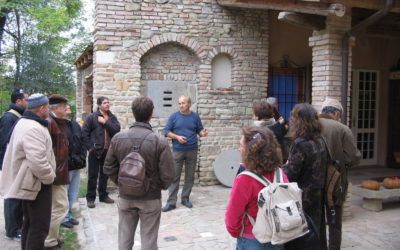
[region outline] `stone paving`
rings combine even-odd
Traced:
[[[194,206],[191,210],[178,203],[178,208],[162,215],[158,244],[160,249],[235,249],[235,240],[227,233],[224,223],[224,217],[226,205],[229,198],[230,189],[222,186],[194,186],[191,198]],[[361,207],[361,198],[353,195],[351,199],[351,216],[345,219],[343,227],[343,234],[342,249],[378,249],[391,250],[400,249],[400,200],[396,198],[385,200],[383,204],[383,211],[379,212],[367,211]],[[96,202],[96,208],[92,209],[87,208],[85,199],[80,199],[76,206],[80,215],[80,225],[74,229],[78,232],[78,238],[83,249],[96,250],[105,249],[109,250],[118,249],[117,239],[118,231],[118,215],[117,206]],[[0,249],[19,249],[19,243],[5,239],[4,238],[3,200],[0,200]],[[140,232],[138,231],[135,237],[136,241],[133,249],[140,249]],[[168,193],[163,190],[163,205]],[[110,197],[117,198],[115,193]]]
[[[226,204],[228,200],[230,189],[222,186],[200,187],[194,187],[191,197],[194,207],[189,209],[179,204],[178,209],[162,214],[158,243],[160,249],[235,249],[235,240],[227,233],[224,223],[224,216]],[[361,208],[361,199],[356,196],[352,196],[352,215],[344,220],[342,249],[400,249],[400,203],[398,199],[384,201],[384,210],[378,213],[365,210]],[[117,234],[118,218],[116,205],[110,205],[96,203],[96,209],[88,209],[84,200],[81,200],[80,206],[84,220],[85,227],[86,249],[117,249]],[[140,249],[140,235],[138,231],[135,237],[136,241],[133,249]],[[168,194],[163,191],[163,205]]]

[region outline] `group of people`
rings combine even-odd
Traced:
[[[29,95],[21,89],[12,92],[10,108],[0,120],[1,142],[0,155],[2,170],[0,193],[4,198],[4,210],[7,238],[21,242],[21,249],[62,249],[63,240],[59,238],[60,225],[71,228],[80,222],[73,217],[72,207],[78,195],[81,169],[86,167],[86,160],[88,151],[88,181],[86,198],[88,208],[95,208],[96,188],[98,192],[99,201],[110,204],[114,203],[107,193],[107,182],[109,177],[117,183],[120,163],[131,150],[135,140],[141,140],[139,152],[146,162],[146,175],[150,180],[150,190],[142,197],[120,195],[118,202],[119,218],[119,249],[132,249],[137,225],[140,219],[142,242],[143,249],[157,249],[157,242],[161,211],[168,212],[176,207],[181,172],[185,164],[185,182],[181,199],[183,205],[190,208],[193,206],[189,199],[194,180],[197,159],[198,141],[197,136],[207,136],[208,132],[203,126],[198,115],[190,110],[191,100],[188,96],[179,97],[179,111],[171,115],[165,130],[165,135],[173,139],[173,152],[171,152],[168,141],[157,133],[153,132],[150,123],[154,108],[152,100],[147,97],[136,97],[132,103],[132,112],[136,121],[129,130],[120,132],[120,125],[116,116],[111,113],[109,99],[103,96],[97,99],[97,110],[87,117],[82,128],[71,116],[71,110],[68,104],[69,100],[63,96],[55,94],[47,96],[39,93]],[[169,188],[170,197],[165,207],[161,210],[161,189]]]
[[[104,97],[99,98],[99,117],[97,123],[88,121],[83,130],[79,124],[71,117],[71,108],[66,97],[55,94],[47,96],[37,93],[29,96],[21,88],[12,93],[9,109],[0,120],[1,145],[2,176],[0,184],[0,192],[4,199],[4,213],[6,228],[6,237],[13,240],[21,241],[21,249],[60,249],[64,242],[59,237],[59,229],[61,225],[70,228],[80,223],[73,217],[72,207],[78,195],[80,180],[80,169],[85,168],[86,164],[87,148],[90,160],[92,152],[98,153],[98,157],[101,161],[102,149],[106,150],[113,135],[121,130],[119,124],[109,111],[108,99]],[[103,173],[96,161],[89,161],[88,205],[96,196],[96,186],[98,172]],[[106,193],[107,178],[102,177],[99,186],[100,202],[113,203]],[[104,138],[102,148],[95,148],[100,137]],[[93,113],[89,118],[97,114]]]
[[[277,109],[267,102],[256,103],[253,109],[255,121],[254,126],[243,129],[239,148],[243,162],[240,171],[247,169],[263,176],[273,183],[275,170],[280,167],[285,174],[283,182],[297,182],[302,191],[302,207],[310,220],[309,226],[314,228],[314,236],[307,235],[291,241],[284,246],[258,242],[252,232],[253,227],[251,222],[245,214],[249,214],[255,221],[258,209],[257,201],[259,191],[265,187],[256,180],[246,175],[239,175],[235,178],[225,216],[226,227],[229,233],[237,239],[237,249],[340,249],[341,243],[341,232],[344,196],[343,202],[326,211],[325,186],[328,162],[333,160],[344,168],[340,175],[344,181],[343,189],[347,190],[347,169],[358,164],[361,155],[355,144],[351,129],[339,122],[343,109],[339,101],[328,97],[323,104],[320,116],[312,105],[306,103],[296,104],[291,112],[289,126],[284,122],[280,122],[275,119]],[[283,137],[287,130],[292,141],[285,163],[284,163],[286,144]],[[326,225],[329,225],[329,243],[327,243],[326,230]]]
[[[114,203],[107,193],[108,177],[118,185],[120,167],[124,159],[135,149],[143,159],[149,186],[145,195],[140,196],[120,194],[117,201],[119,218],[118,233],[119,249],[132,249],[137,226],[140,220],[140,229],[142,249],[156,249],[161,213],[175,210],[183,165],[185,174],[181,200],[182,206],[193,208],[190,196],[194,182],[198,149],[198,137],[208,136],[208,131],[203,126],[198,114],[190,110],[191,98],[182,95],[178,100],[179,110],[170,116],[164,130],[164,137],[153,131],[150,122],[155,106],[149,97],[138,97],[133,100],[131,107],[135,122],[128,130],[121,131],[117,117],[111,113],[109,99],[103,96],[97,99],[98,109],[87,117],[82,127],[72,119],[68,99],[60,95],[27,94],[20,89],[12,93],[10,107],[0,120],[1,141],[2,178],[0,185],[0,194],[5,197],[4,203],[6,228],[6,237],[21,241],[22,249],[60,249],[63,243],[59,236],[59,225],[71,228],[79,223],[72,215],[72,206],[77,197],[80,179],[80,169],[85,167],[88,150],[88,182],[86,198],[88,208],[95,208],[96,188],[98,192],[99,201],[110,204]],[[249,169],[273,182],[275,169],[282,168],[285,182],[297,182],[302,191],[302,207],[317,229],[318,238],[302,237],[285,244],[285,249],[328,249],[325,225],[329,224],[329,249],[340,249],[342,205],[335,206],[335,213],[325,212],[324,189],[327,165],[330,157],[346,168],[357,165],[361,155],[355,146],[351,130],[339,122],[343,109],[337,100],[326,98],[320,116],[310,104],[302,103],[293,107],[289,124],[279,115],[276,98],[270,98],[265,102],[254,104],[254,126],[243,128],[239,147],[242,157],[241,171]],[[283,249],[282,245],[262,244],[257,241],[252,233],[252,225],[245,213],[254,218],[258,211],[257,194],[264,186],[245,174],[235,178],[226,212],[225,222],[228,232],[237,239],[237,249]],[[169,189],[169,196],[165,205],[161,205],[161,189]],[[172,152],[168,142],[165,137],[172,138]],[[292,138],[292,145],[288,147],[288,137]]]

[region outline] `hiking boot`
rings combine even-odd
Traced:
[[[93,201],[87,201],[87,204],[88,208],[95,208],[95,202]]]
[[[167,212],[172,210],[176,208],[176,205],[167,204],[162,208],[162,212]]]
[[[100,202],[103,202],[109,204],[113,204],[114,202],[114,200],[107,196],[106,198],[100,199]]]
[[[67,222],[63,222],[62,221],[61,226],[68,228],[71,228],[69,229],[73,228],[74,225],[71,223],[69,222],[71,221],[65,221]]]
[[[182,205],[186,206],[188,208],[192,208],[193,207],[192,203],[188,200],[182,200]]]

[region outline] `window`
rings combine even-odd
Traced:
[[[219,54],[213,59],[212,64],[212,88],[215,89],[224,89],[231,88],[231,82],[232,64],[230,59],[228,55],[226,54]]]
[[[304,71],[303,69],[279,68],[270,68],[269,80],[268,89],[268,97],[275,97],[278,99],[279,107],[279,112],[285,119],[289,119],[290,113],[294,106],[298,103],[304,102]]]

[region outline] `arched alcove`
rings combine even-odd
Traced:
[[[215,89],[228,89],[232,87],[232,63],[229,55],[224,53],[222,53],[215,56],[212,61],[212,88]]]

